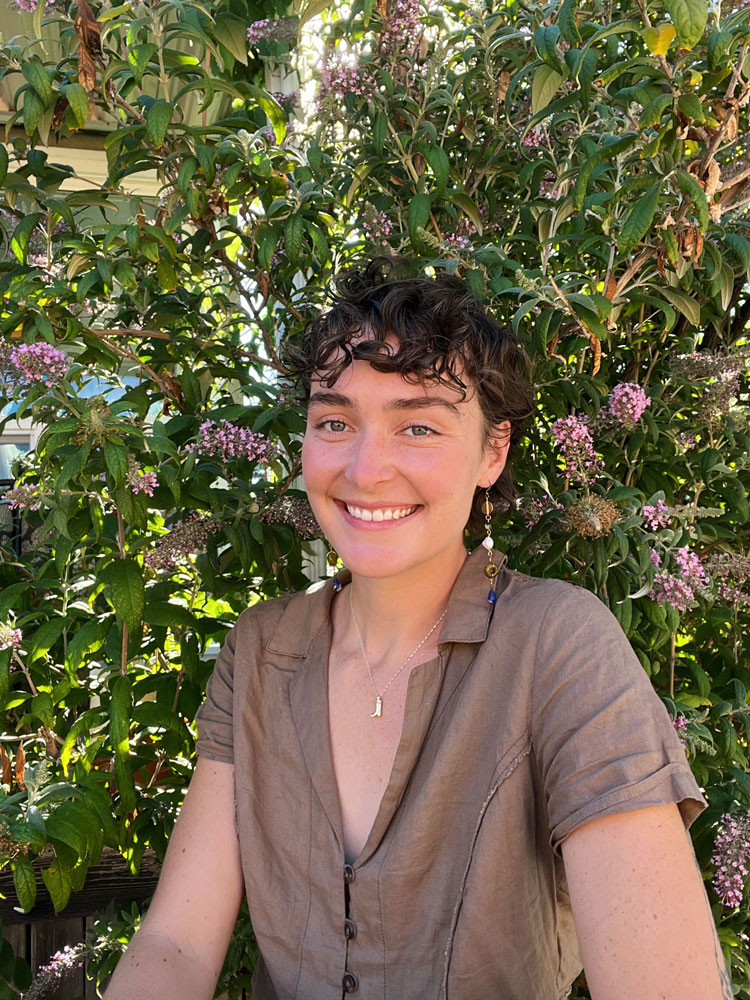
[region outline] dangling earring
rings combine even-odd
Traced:
[[[327,565],[336,569],[333,578],[333,589],[336,594],[342,589],[342,585],[338,575],[338,569],[339,557],[333,547],[329,547],[326,557]]]
[[[490,604],[495,605],[497,601],[497,596],[495,588],[495,581],[499,571],[498,566],[493,563],[493,556],[494,542],[491,533],[491,516],[494,508],[490,500],[489,487],[487,487],[485,500],[482,507],[485,517],[485,524],[486,536],[482,543],[488,554],[488,562],[484,568],[484,572],[490,583],[490,588],[487,599]]]

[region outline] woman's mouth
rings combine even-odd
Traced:
[[[337,501],[351,518],[364,522],[385,522],[402,520],[409,517],[419,510],[422,505],[385,505],[375,508],[365,508],[342,501]]]

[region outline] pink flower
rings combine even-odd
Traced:
[[[546,496],[542,498],[530,497],[524,497],[519,499],[519,505],[527,528],[530,529],[540,520],[542,516],[552,510],[565,510],[564,505],[555,501],[550,497]]]
[[[381,37],[383,48],[393,53],[412,49],[416,42],[419,31],[419,0],[391,0],[390,9]]]
[[[22,640],[22,634],[20,629],[14,628],[10,625],[4,623],[0,623],[0,650],[11,649],[19,646]]]
[[[226,462],[233,458],[241,458],[251,461],[266,463],[273,459],[279,450],[262,434],[256,433],[225,420],[218,422],[206,421],[199,426],[200,435],[199,440],[186,446],[186,451],[210,455],[220,455],[222,461]]]
[[[609,413],[623,426],[627,429],[632,430],[651,401],[646,392],[637,383],[620,383],[613,388],[608,405]]]
[[[662,572],[656,575],[649,597],[659,603],[670,603],[682,613],[697,605],[697,597],[706,595],[710,584],[710,580],[697,555],[689,550],[688,545],[676,550],[672,554],[672,560],[676,568],[676,573]]]
[[[9,503],[10,509],[20,509],[37,510],[41,505],[41,499],[38,492],[40,488],[39,484],[27,483],[18,483],[13,488],[2,495],[2,499]]]
[[[686,748],[687,721],[684,716],[679,716],[671,721],[680,740],[683,749],[687,749]]]
[[[297,17],[286,17],[272,20],[262,19],[254,22],[247,28],[247,40],[249,45],[256,45],[261,41],[269,40],[282,41],[291,44],[297,40],[298,21]]]
[[[93,948],[85,943],[81,943],[72,948],[66,945],[63,949],[52,955],[48,964],[39,966],[36,973],[34,980],[28,990],[20,996],[19,1000],[40,1000],[57,992],[60,985],[72,972],[83,966],[87,956],[92,953]]]
[[[727,907],[736,908],[740,906],[743,900],[745,879],[748,874],[748,862],[750,858],[750,815],[735,817],[727,813],[722,816],[720,826],[714,844],[714,852],[710,862],[716,866],[713,882],[714,888],[721,902]]]
[[[659,499],[655,505],[645,505],[642,511],[645,521],[653,532],[660,528],[668,526],[671,519],[670,510],[663,500]]]
[[[552,426],[552,434],[558,445],[565,463],[565,474],[568,479],[586,483],[603,469],[603,462],[600,456],[595,452],[592,437],[587,425],[589,418],[585,415],[573,415],[556,420]]]
[[[44,342],[29,344],[22,344],[12,349],[10,353],[10,361],[27,381],[59,380],[65,376],[68,365],[67,357],[64,352]]]
[[[169,533],[158,539],[153,550],[145,555],[145,564],[155,571],[168,571],[181,562],[186,562],[197,549],[202,548],[209,536],[220,529],[220,524],[205,517],[197,512],[193,512],[184,520],[175,524]]]
[[[366,210],[362,219],[362,228],[369,241],[376,244],[384,246],[388,246],[388,238],[392,231],[392,223],[385,212],[381,210],[379,211],[368,205]]]
[[[331,98],[334,104],[343,102],[348,93],[369,101],[376,91],[377,85],[369,70],[358,62],[347,62],[342,55],[325,49],[316,100],[319,111],[327,99]]]
[[[652,564],[656,566],[660,566],[662,562],[662,558],[657,550],[652,548],[649,553],[650,560]]]
[[[132,493],[136,494],[140,492],[146,493],[149,497],[153,496],[154,489],[158,486],[158,480],[155,472],[144,472],[138,464],[132,463],[127,473],[125,483],[127,487]]]

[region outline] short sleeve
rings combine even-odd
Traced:
[[[677,802],[686,828],[708,806],[691,771],[687,757],[666,710],[613,614],[595,595],[581,587],[560,582],[558,599],[548,608],[540,628],[532,698],[532,741],[542,779],[552,848],[560,857],[562,840],[590,818],[652,806]]]
[[[224,643],[216,659],[213,671],[208,680],[205,699],[198,709],[195,718],[198,734],[195,748],[198,755],[214,760],[234,763],[233,742],[233,681],[236,632],[236,626],[228,633]]]

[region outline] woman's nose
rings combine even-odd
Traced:
[[[363,491],[369,490],[372,486],[389,479],[392,473],[392,465],[390,452],[385,441],[379,435],[363,432],[357,436],[350,453],[346,471],[349,481]]]

